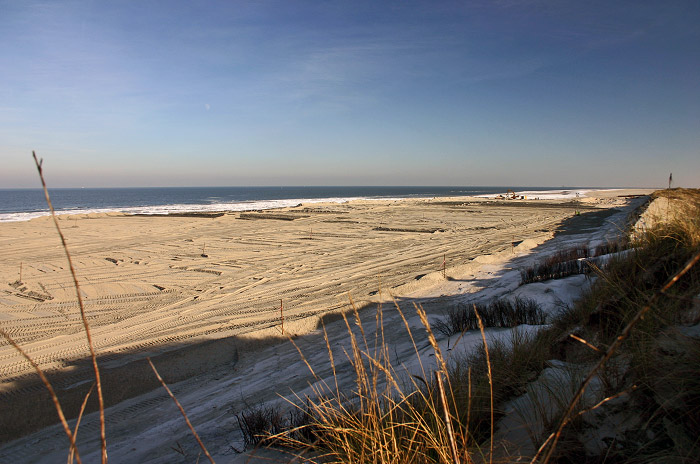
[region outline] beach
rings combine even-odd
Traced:
[[[113,213],[59,216],[59,221],[72,255],[105,382],[107,404],[115,404],[158,387],[143,359],[150,355],[167,382],[176,382],[215,372],[217,376],[256,365],[261,353],[284,342],[287,336],[300,337],[317,332],[322,320],[329,323],[342,311],[390,302],[392,297],[406,301],[423,298],[428,310],[439,311],[441,297],[478,291],[488,267],[528,253],[558,235],[595,233],[614,215],[618,221],[629,212],[631,196],[650,192],[638,190],[593,191],[582,198],[510,200],[467,198],[365,200],[342,203],[317,203],[263,211],[142,216]],[[59,239],[49,216],[26,221],[0,223],[1,263],[0,324],[54,380],[60,396],[64,397],[68,415],[75,414],[92,380],[91,366],[85,361],[88,352],[73,283]],[[30,403],[48,416],[51,406],[30,365],[9,344],[0,345],[0,400],[3,404],[2,441],[54,422],[53,418],[25,420],[25,406]],[[305,381],[298,378],[296,386],[303,388]],[[615,227],[607,227],[606,233],[615,234]],[[276,386],[289,391],[293,384]]]

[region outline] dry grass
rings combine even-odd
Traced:
[[[547,463],[552,456],[564,428],[573,415],[575,409],[591,381],[596,377],[598,372],[603,366],[607,362],[617,353],[623,343],[630,335],[635,327],[639,322],[651,309],[652,305],[686,274],[700,259],[700,252],[698,252],[675,274],[668,280],[666,284],[653,295],[650,302],[639,310],[630,320],[615,340],[582,382],[568,406],[561,420],[557,429],[554,433],[551,442],[547,449],[542,462]],[[538,457],[536,456],[533,461]]]
[[[163,387],[174,402],[184,419],[189,429],[200,447],[211,463],[214,464],[215,462],[192,425],[184,409],[179,402],[170,389],[164,381],[153,364],[150,358],[146,358],[155,375]]]
[[[318,454],[312,462],[337,463],[436,463],[471,462],[471,452],[466,445],[469,440],[468,431],[456,413],[456,403],[450,371],[423,310],[419,306],[416,310],[424,324],[436,359],[434,378],[418,375],[408,378],[394,369],[389,360],[389,348],[384,341],[381,326],[377,327],[377,335],[371,344],[367,340],[362,322],[356,310],[354,316],[354,330],[349,318],[344,318],[350,342],[350,352],[346,354],[355,372],[355,390],[347,394],[340,391],[337,377],[329,384],[311,372],[317,382],[313,388],[313,396],[305,401],[299,398],[300,403],[305,404],[304,414],[306,423],[295,429],[275,435],[276,442],[292,447],[305,448],[312,443]],[[413,340],[413,334],[400,306],[394,305],[404,322],[409,335]],[[335,358],[328,342],[329,362],[335,371]],[[376,316],[377,324],[382,324],[383,314],[380,307]],[[424,373],[429,369],[421,364],[419,370]]]
[[[424,312],[416,308],[433,347],[436,363],[433,376],[426,375],[429,366],[420,365],[421,375],[402,380],[390,362],[382,339],[370,349],[357,313],[354,332],[349,321],[345,320],[352,348],[348,356],[355,370],[356,388],[351,394],[340,393],[337,377],[331,386],[316,376],[315,398],[309,398],[305,424],[295,429],[309,432],[304,440],[283,431],[273,438],[286,445],[312,447],[320,453],[312,462],[385,463],[417,463],[482,462],[493,458],[494,424],[503,413],[501,405],[519,395],[529,396],[542,429],[530,438],[541,448],[531,462],[693,462],[700,450],[696,432],[700,429],[700,341],[678,333],[676,323],[697,324],[700,287],[699,254],[698,193],[682,192],[686,206],[674,218],[635,238],[632,251],[610,260],[607,270],[596,269],[597,283],[581,301],[558,316],[551,326],[531,336],[514,329],[511,340],[493,342],[471,354],[445,362]],[[620,425],[613,440],[596,456],[587,451],[583,437],[614,412],[625,417],[637,416],[634,430]],[[545,370],[549,358],[564,360],[560,385],[544,384],[545,397],[537,398],[529,384]],[[334,356],[328,344],[329,358],[335,374]],[[479,322],[477,307],[473,312],[481,331],[486,324]],[[409,335],[414,340],[406,319],[398,306]]]
[[[561,341],[557,349],[561,357],[571,362],[592,363],[592,367],[560,418],[548,441],[542,447],[543,457],[539,462],[547,462],[554,458],[567,459],[584,455],[584,443],[569,439],[564,448],[556,446],[570,422],[581,415],[575,412],[582,395],[594,380],[602,385],[601,393],[607,396],[601,400],[600,409],[610,414],[620,406],[610,405],[610,399],[631,391],[624,410],[616,412],[621,422],[637,424],[632,431],[620,426],[601,459],[611,462],[692,462],[700,452],[700,444],[695,437],[700,423],[700,385],[696,380],[700,374],[700,363],[692,362],[700,352],[700,340],[683,334],[679,327],[700,323],[697,309],[700,292],[700,218],[700,192],[687,190],[678,192],[662,192],[659,197],[669,197],[676,201],[667,218],[656,222],[654,227],[636,235],[633,240],[634,252],[612,262],[604,272],[598,270],[598,281],[587,295],[557,319],[552,330],[561,335],[574,335],[575,345]]]
[[[499,339],[487,344],[483,321],[477,318],[484,344],[473,353],[456,357],[448,362],[442,352],[424,311],[419,307],[414,308],[423,325],[435,359],[435,366],[423,365],[413,333],[401,308],[394,304],[416,352],[418,374],[408,377],[391,364],[387,345],[383,341],[382,329],[383,313],[381,307],[376,311],[377,335],[372,344],[368,343],[362,321],[356,311],[353,324],[345,317],[345,321],[351,349],[346,354],[355,372],[355,388],[351,393],[341,392],[335,372],[336,361],[326,334],[329,361],[334,373],[333,379],[325,380],[317,376],[300,351],[315,381],[312,396],[298,399],[299,410],[304,419],[291,428],[273,435],[260,435],[266,443],[297,449],[315,449],[314,458],[304,457],[310,462],[341,463],[468,463],[493,459],[495,425],[502,412],[498,406],[522,390],[544,368],[550,344],[545,337],[532,336],[516,329],[508,340]],[[257,427],[262,431],[272,428],[277,421],[270,421]],[[271,416],[282,417],[278,410]]]

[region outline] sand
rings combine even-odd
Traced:
[[[644,191],[596,191],[579,200],[499,201],[471,198],[388,201],[360,201],[341,204],[315,204],[271,211],[187,217],[104,215],[62,216],[59,220],[72,253],[105,379],[107,402],[114,404],[157,387],[142,359],[151,355],[168,383],[216,372],[222,376],[221,365],[236,370],[254,369],[257,354],[283,339],[279,305],[283,307],[285,333],[299,336],[315,331],[322,316],[348,309],[351,297],[359,307],[389,298],[437,298],[446,294],[462,292],[489,265],[529,251],[555,236],[597,230],[610,215],[627,207],[629,198],[623,196]],[[68,410],[74,413],[91,382],[91,371],[85,360],[87,349],[71,278],[58,237],[48,217],[25,222],[0,223],[1,262],[0,324],[53,378]],[[0,345],[0,399],[3,409],[0,439],[4,441],[55,421],[44,393],[29,365],[7,344]],[[26,408],[29,401],[38,413],[27,419]]]

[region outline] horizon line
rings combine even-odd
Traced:
[[[598,190],[615,189],[660,189],[666,187],[648,186],[579,186],[565,185],[561,186],[529,185],[416,185],[364,185],[360,184],[356,185],[292,185],[214,185],[180,186],[175,185],[163,186],[129,186],[125,187],[111,186],[104,187],[86,186],[52,187],[48,187],[49,190],[73,189],[76,190],[87,189],[96,190],[119,189],[150,189],[173,188],[191,189],[204,188],[482,188],[529,189],[539,188],[550,189],[594,189]],[[0,187],[0,190],[42,190],[42,187]]]

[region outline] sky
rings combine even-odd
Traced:
[[[39,187],[31,155],[33,149],[43,161],[49,187],[320,185],[380,185],[664,187],[672,171],[675,186],[700,187],[700,1],[477,0],[473,1],[204,1],[68,1],[0,0],[0,188]]]

